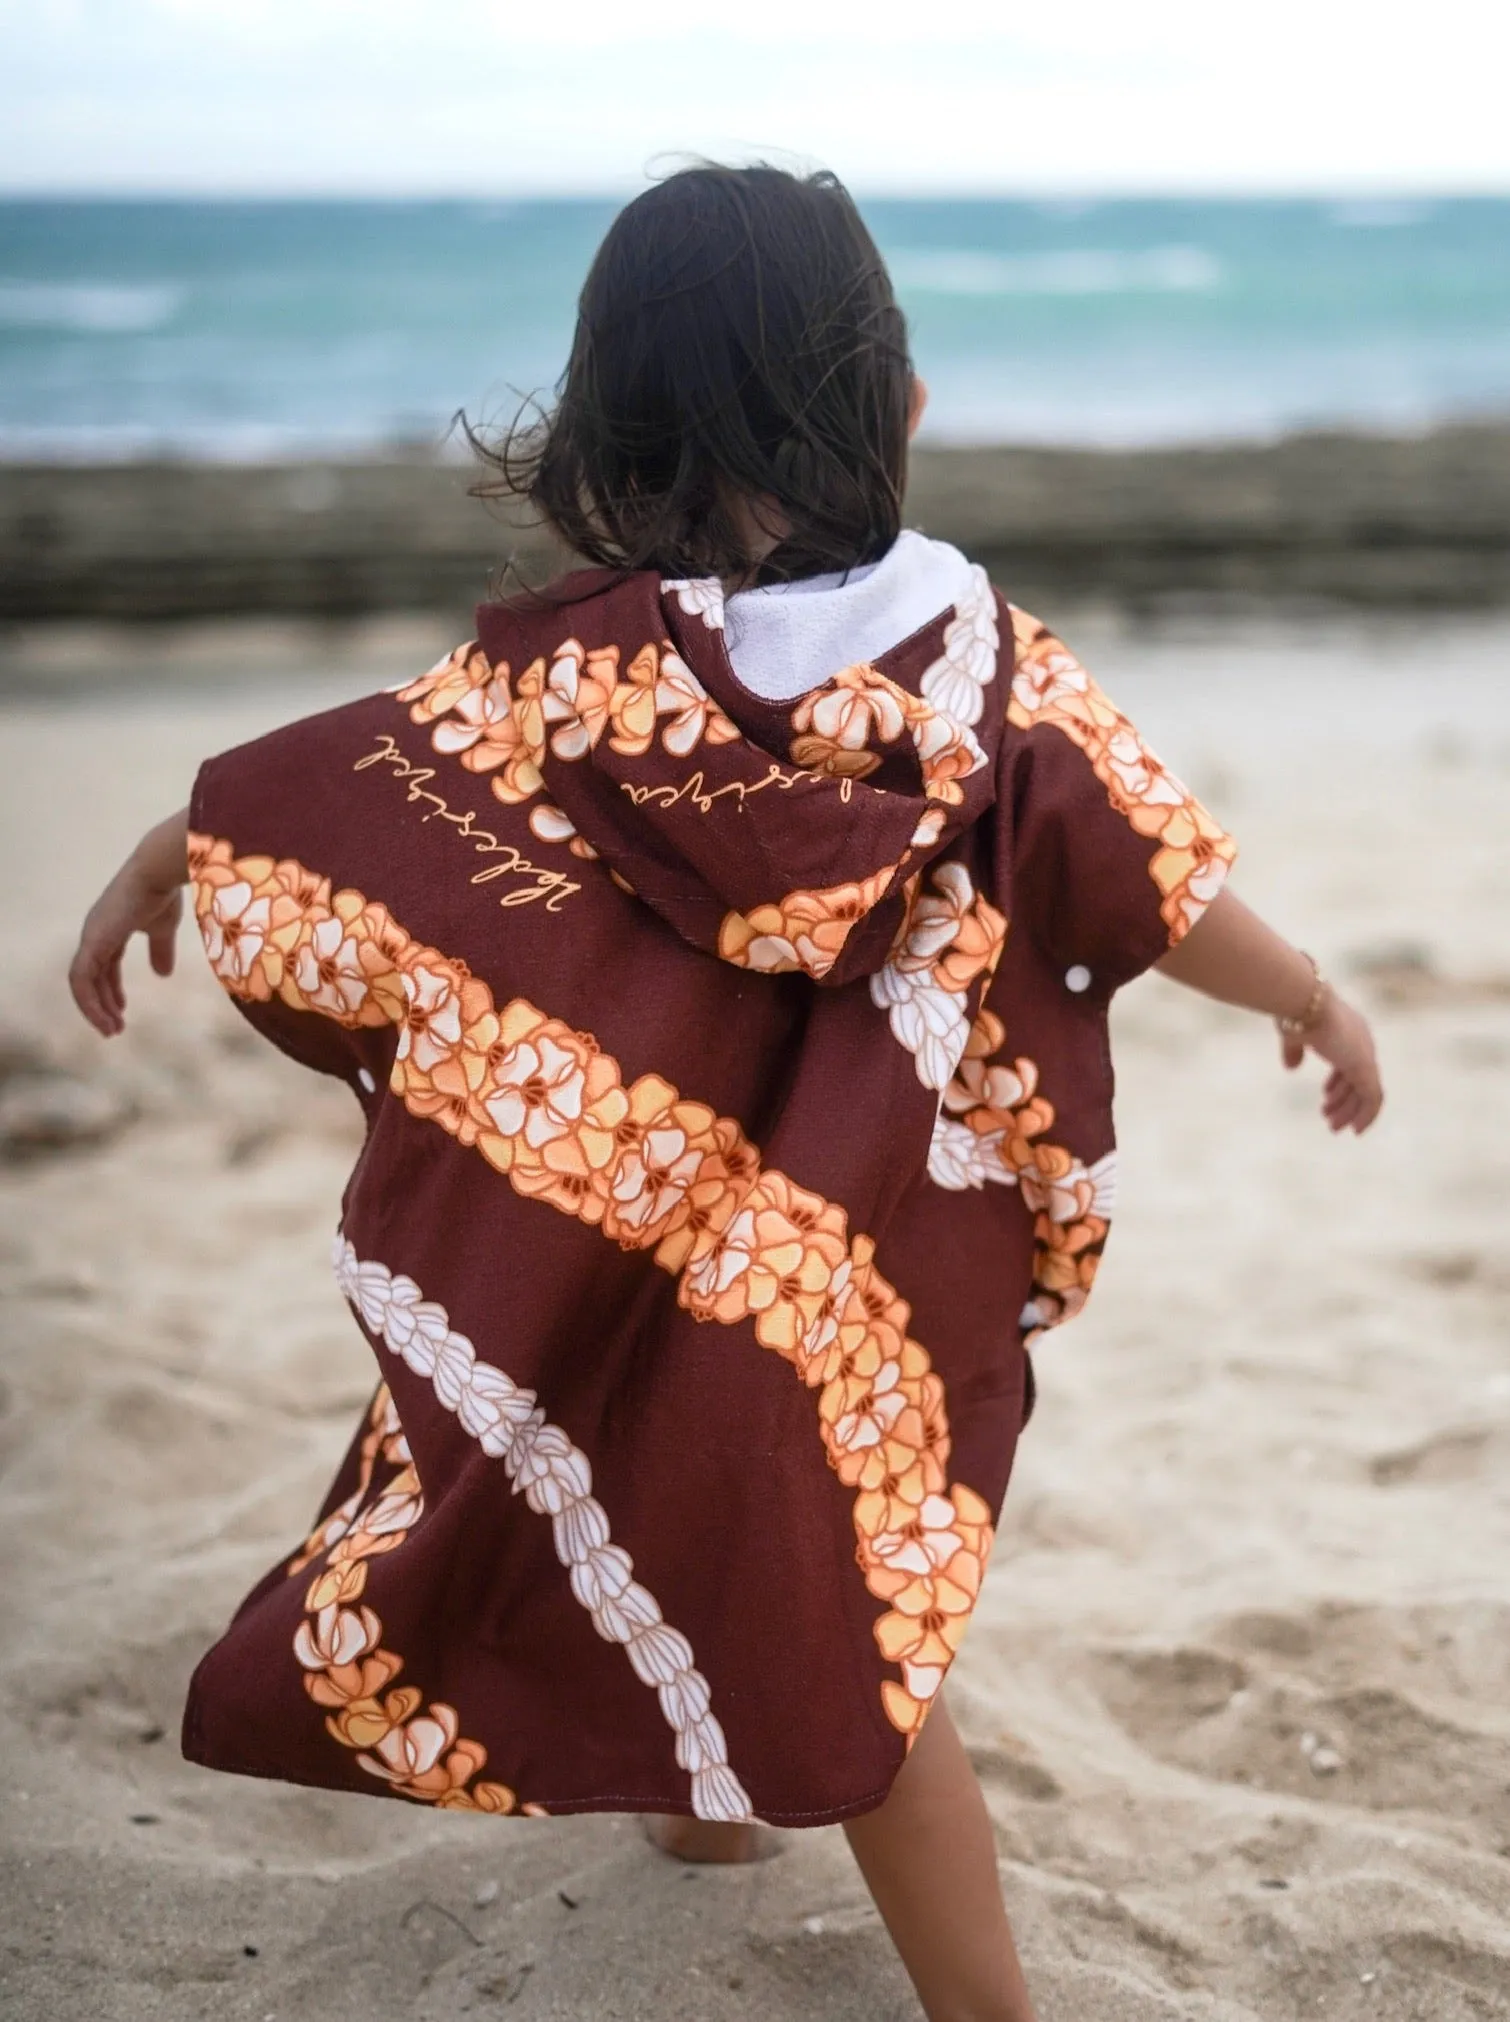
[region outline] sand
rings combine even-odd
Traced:
[[[1444,2022],[1510,2015],[1510,687],[1510,629],[1414,620],[1156,631],[1055,612],[1116,695],[1240,833],[1240,889],[1355,985],[1376,1014],[1392,1100],[1370,1138],[1332,1142],[1314,1117],[1317,1075],[1285,1082],[1265,1028],[1151,980],[1126,993],[1117,1016],[1125,1193],[1101,1285],[1086,1317],[1040,1350],[1041,1409],[1022,1450],[984,1603],[949,1690],[990,1795],[1005,1881],[1045,2022],[1284,2022],[1298,2016]],[[750,1871],[683,1871],[650,1852],[629,1820],[482,1821],[214,1776],[181,1763],[174,1738],[186,1674],[245,1587],[300,1536],[370,1385],[369,1358],[328,1277],[326,1243],[355,1130],[343,1092],[315,1085],[246,1034],[191,948],[169,987],[134,972],[131,1032],[108,1049],[68,1019],[61,977],[77,914],[135,830],[182,798],[195,757],[315,702],[422,664],[445,640],[423,620],[330,637],[257,626],[130,640],[78,633],[12,643],[9,672],[57,696],[6,707],[0,1120],[77,1140],[0,1167],[0,1272],[7,1317],[0,1516],[6,1542],[0,1726],[5,2016],[17,2022],[354,2022],[382,2016],[889,2022],[917,2012],[836,1831],[789,1837],[780,1857]]]

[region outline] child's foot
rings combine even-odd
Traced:
[[[778,1834],[755,1823],[730,1824],[706,1821],[681,1815],[650,1815],[641,1821],[646,1836],[661,1852],[686,1862],[704,1864],[740,1864],[767,1859],[780,1850]]]

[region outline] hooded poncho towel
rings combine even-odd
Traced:
[[[1107,1001],[1185,932],[1220,888],[1234,848],[1056,639],[957,556],[958,599],[901,638],[786,700],[761,699],[730,663],[718,583],[579,573],[544,597],[482,607],[478,637],[410,686],[329,710],[207,763],[191,803],[193,904],[213,970],[255,1027],[298,1061],[348,1082],[367,1116],[334,1247],[336,1277],[374,1354],[381,1383],[310,1537],[255,1588],[193,1678],[185,1752],[211,1767],[497,1813],[632,1809],[818,1825],[879,1804],[938,1692],[975,1605],[1029,1392],[1026,1345],[1083,1304],[1106,1236],[1114,1180]]]

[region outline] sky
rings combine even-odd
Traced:
[[[1510,11],[1498,0],[1116,0],[1055,0],[1033,9],[1002,0],[756,0],[747,16],[697,0],[575,1],[413,0],[0,0],[0,191],[71,193],[471,195],[625,191],[670,155],[762,156],[832,167],[863,193],[1510,192],[1510,124],[1503,93],[1510,62]]]

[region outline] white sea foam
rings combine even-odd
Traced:
[[[940,295],[973,296],[1035,295],[1056,296],[1207,292],[1220,286],[1224,275],[1220,262],[1201,246],[1172,244],[1143,250],[1061,249],[1035,253],[1007,254],[975,249],[912,251],[895,254],[890,265],[899,289]]]
[[[159,330],[172,321],[183,301],[182,291],[173,287],[85,282],[57,283],[0,278],[0,328],[46,330],[61,332],[136,336]]]

